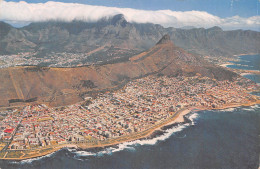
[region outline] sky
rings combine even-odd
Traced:
[[[4,1],[0,2],[0,20],[5,21],[14,25],[24,24],[36,21],[43,21],[51,19],[56,19],[70,21],[74,19],[78,19],[88,21],[95,21],[104,17],[109,17],[116,14],[122,13],[129,22],[145,23],[149,22],[153,23],[160,24],[166,27],[182,27],[186,26],[203,27],[207,28],[214,26],[219,26],[225,29],[248,29],[260,31],[260,15],[259,17],[260,0],[61,0],[57,1],[37,0],[28,0],[22,1],[14,0],[10,1],[8,0]]]

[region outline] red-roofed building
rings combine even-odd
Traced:
[[[14,128],[10,129],[5,129],[4,132],[7,133],[12,133],[14,129]]]

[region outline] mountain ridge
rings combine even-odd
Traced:
[[[177,76],[181,75],[186,76],[193,76],[198,74],[219,80],[231,80],[238,76],[238,75],[223,68],[210,64],[198,56],[195,56],[176,46],[168,39],[166,34],[162,39],[166,43],[159,43],[150,49],[137,55],[130,57],[127,61],[102,65],[94,65],[82,67],[70,68],[61,68],[39,67],[32,66],[26,67],[12,67],[0,69],[0,78],[4,80],[0,87],[0,107],[13,106],[28,104],[28,102],[37,103],[43,103],[53,107],[71,104],[82,101],[84,97],[94,93],[119,89],[131,80],[141,78],[153,74],[169,76]],[[167,41],[165,41],[165,36]]]
[[[127,22],[123,15],[117,15],[108,19],[103,19],[96,22],[89,23],[81,21],[64,22],[62,21],[53,21],[34,23],[19,29],[11,27],[9,31],[4,34],[0,40],[0,45],[1,47],[0,54],[16,54],[20,52],[38,52],[38,57],[44,56],[48,53],[53,52],[89,53],[103,46],[107,47],[91,54],[91,56],[86,59],[97,58],[102,55],[108,58],[111,52],[108,48],[113,45],[116,48],[112,52],[113,57],[122,57],[136,54],[148,49],[157,43],[163,35],[168,34],[176,45],[192,53],[204,56],[230,56],[245,53],[259,53],[258,45],[260,47],[260,32],[239,30],[227,31],[223,31],[220,27],[215,27],[207,29],[201,28],[184,29],[172,28],[165,28],[159,25],[148,23],[144,24],[132,23]],[[0,24],[0,30],[2,29]],[[129,50],[131,51],[129,55]]]

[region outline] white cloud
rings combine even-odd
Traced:
[[[204,27],[207,28],[214,26],[219,26],[225,29],[250,29],[259,30],[260,26],[260,16],[255,16],[247,18],[243,18],[238,16],[235,16],[227,18],[222,18],[213,15],[206,12],[200,11],[186,11],[186,12],[166,10],[151,11],[126,8],[121,8],[89,5],[73,3],[52,2],[52,1],[44,3],[28,3],[23,1],[17,2],[5,2],[0,0],[0,20],[12,22],[30,22],[51,20],[55,19],[59,20],[70,21],[77,19],[87,21],[96,21],[102,18],[106,17],[110,17],[117,14],[123,14],[127,21],[131,22],[144,23],[151,23],[160,24],[166,27],[177,27],[175,28],[186,26]]]

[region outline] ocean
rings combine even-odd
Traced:
[[[57,152],[44,157],[16,162],[0,161],[0,168],[5,169],[19,168],[26,169],[30,168],[53,169],[90,169],[94,168],[101,169],[183,169],[257,169],[259,166],[259,158],[260,150],[259,146],[260,124],[260,105],[254,105],[256,106],[232,108],[221,110],[216,110],[192,112],[186,115],[186,122],[169,127],[156,136],[150,139],[134,141],[103,149],[84,150],[68,149],[63,149]],[[240,64],[246,63],[252,70],[259,70],[254,62],[259,62],[260,56],[256,57],[251,57],[241,56],[242,59]],[[252,75],[251,79],[259,83],[260,81]]]
[[[227,65],[227,67],[236,69],[253,70],[260,70],[260,56],[259,54],[257,55],[245,55],[239,56],[239,61],[232,61],[233,65]],[[246,74],[248,75],[244,75],[244,77],[248,78],[256,82],[256,83],[260,83],[260,75],[252,74]]]
[[[260,70],[260,55],[258,54],[256,55],[243,55],[239,56],[239,61],[232,61],[230,62],[235,64],[233,65],[228,65],[227,67],[238,69],[253,70]]]

